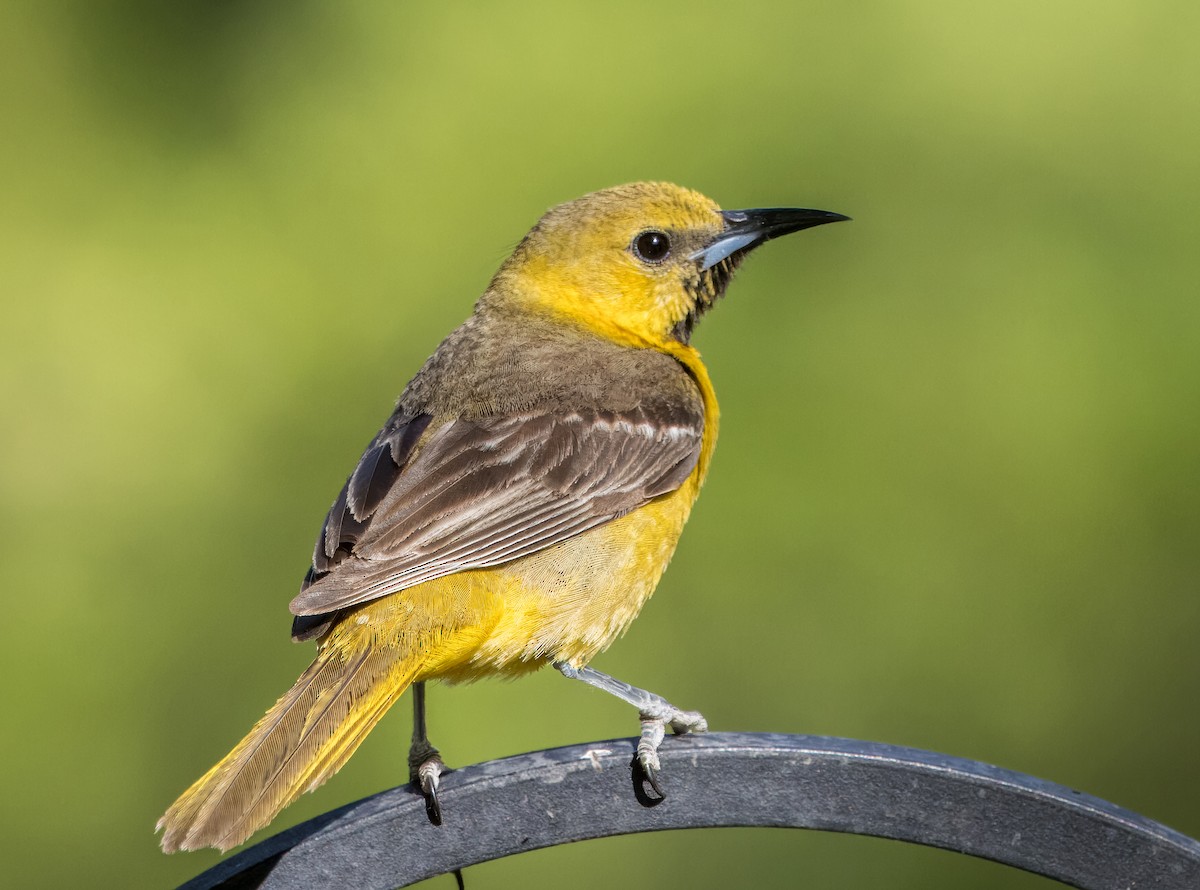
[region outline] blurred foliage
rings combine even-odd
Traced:
[[[0,497],[6,603],[0,659],[7,689],[2,857],[9,887],[171,886],[215,862],[215,854],[161,856],[150,828],[168,802],[232,745],[299,672],[312,650],[289,643],[287,609],[327,504],[410,374],[469,309],[499,261],[548,205],[621,181],[660,177],[696,187],[729,207],[796,204],[846,212],[856,221],[795,236],[758,253],[696,336],[724,402],[723,434],[711,479],[657,598],[598,666],[705,712],[715,729],[826,733],[913,745],[998,763],[1089,791],[1199,836],[1200,496],[1200,7],[1184,2],[834,3],[479,4],[56,1],[7,3],[0,15],[3,344]],[[690,886],[1048,887],[1001,867],[891,843],[810,833],[759,831],[640,836],[533,854],[473,869],[473,887],[602,886],[684,876]],[[635,731],[628,708],[544,673],[525,681],[432,692],[433,737],[454,764]],[[285,812],[275,829],[404,780],[406,702],[334,781]]]

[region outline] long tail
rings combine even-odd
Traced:
[[[248,735],[226,756],[179,797],[158,822],[157,829],[165,831],[160,843],[166,853],[212,846],[224,851],[242,842],[303,793],[315,789],[340,769],[383,715],[412,682],[420,661],[399,647],[365,647],[359,652],[327,645],[289,691],[265,714]]]

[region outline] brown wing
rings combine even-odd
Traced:
[[[654,497],[678,489],[695,467],[701,448],[704,416],[694,409],[533,413],[472,421],[454,420],[436,428],[416,447],[431,421],[426,415],[412,416],[398,412],[369,446],[329,514],[315,550],[312,570],[290,608],[296,616],[319,616],[371,600],[453,572],[497,565],[538,551],[636,509]],[[319,622],[299,618],[294,632],[308,637]]]

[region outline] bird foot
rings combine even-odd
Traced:
[[[433,825],[442,825],[442,814],[438,792],[440,785],[440,777],[446,772],[446,768],[438,750],[427,744],[423,746],[414,746],[409,755],[410,781],[419,788],[424,798],[427,817]]]
[[[646,780],[657,795],[664,799],[666,795],[659,779],[661,768],[658,749],[664,738],[666,727],[670,726],[674,734],[707,732],[707,720],[697,711],[684,711],[669,705],[665,708],[655,708],[641,711],[641,735],[637,747],[637,761]]]

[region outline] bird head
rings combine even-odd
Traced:
[[[687,343],[697,319],[723,294],[737,266],[749,251],[771,238],[849,217],[820,210],[781,208],[724,211],[701,193],[668,183],[642,182],[601,190],[550,209],[530,231],[498,273],[486,300],[500,299],[559,316],[633,346],[661,346],[669,341]]]

